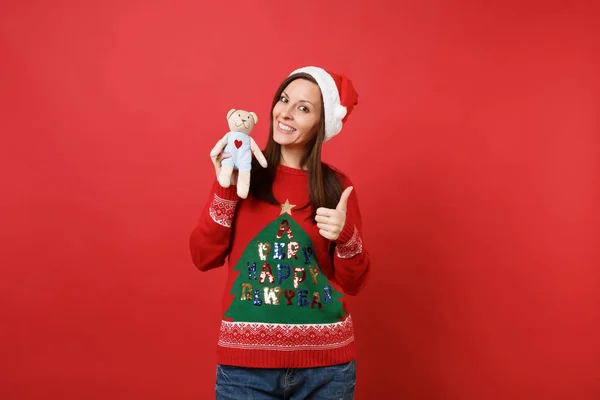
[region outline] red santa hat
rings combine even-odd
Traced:
[[[289,76],[300,73],[306,73],[315,79],[321,91],[324,105],[325,125],[325,142],[340,132],[343,126],[354,107],[358,102],[358,94],[355,90],[350,80],[344,75],[331,72],[318,67],[308,66],[293,71]]]

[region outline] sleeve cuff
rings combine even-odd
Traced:
[[[347,217],[345,223],[344,227],[340,235],[336,241],[337,245],[348,243],[352,238],[354,234],[355,229],[355,225],[353,221]]]
[[[362,239],[359,232],[357,227],[352,221],[347,219],[342,233],[336,242],[336,252],[338,257],[344,259],[352,258],[357,255],[362,253],[363,247],[362,243]]]
[[[209,214],[213,221],[222,226],[229,228],[231,228],[233,223],[237,204],[240,198],[237,194],[236,186],[231,186],[228,188],[224,188],[216,181],[215,181],[212,188],[211,201],[209,207]]]
[[[234,185],[229,186],[228,188],[223,188],[215,178],[213,185],[213,192],[220,198],[225,200],[236,201],[240,200],[240,198],[237,194],[237,187]]]

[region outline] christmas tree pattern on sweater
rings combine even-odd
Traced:
[[[279,216],[260,231],[248,245],[233,269],[239,272],[231,289],[233,300],[224,315],[225,319],[222,323],[219,344],[226,347],[265,349],[321,349],[339,347],[350,343],[353,339],[352,323],[341,302],[342,294],[335,289],[321,270],[315,257],[313,244],[309,236],[291,216],[291,205],[286,201]]]

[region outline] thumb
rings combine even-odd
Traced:
[[[337,206],[336,205],[336,210],[345,212],[347,208],[347,203],[350,195],[353,189],[352,185],[351,187],[346,188],[342,194],[339,202]]]

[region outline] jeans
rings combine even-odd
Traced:
[[[324,399],[349,400],[353,399],[356,376],[355,361],[344,364],[322,367],[295,369],[270,369],[237,367],[222,365],[217,365],[216,387],[216,400],[273,400],[278,399],[285,400]]]

